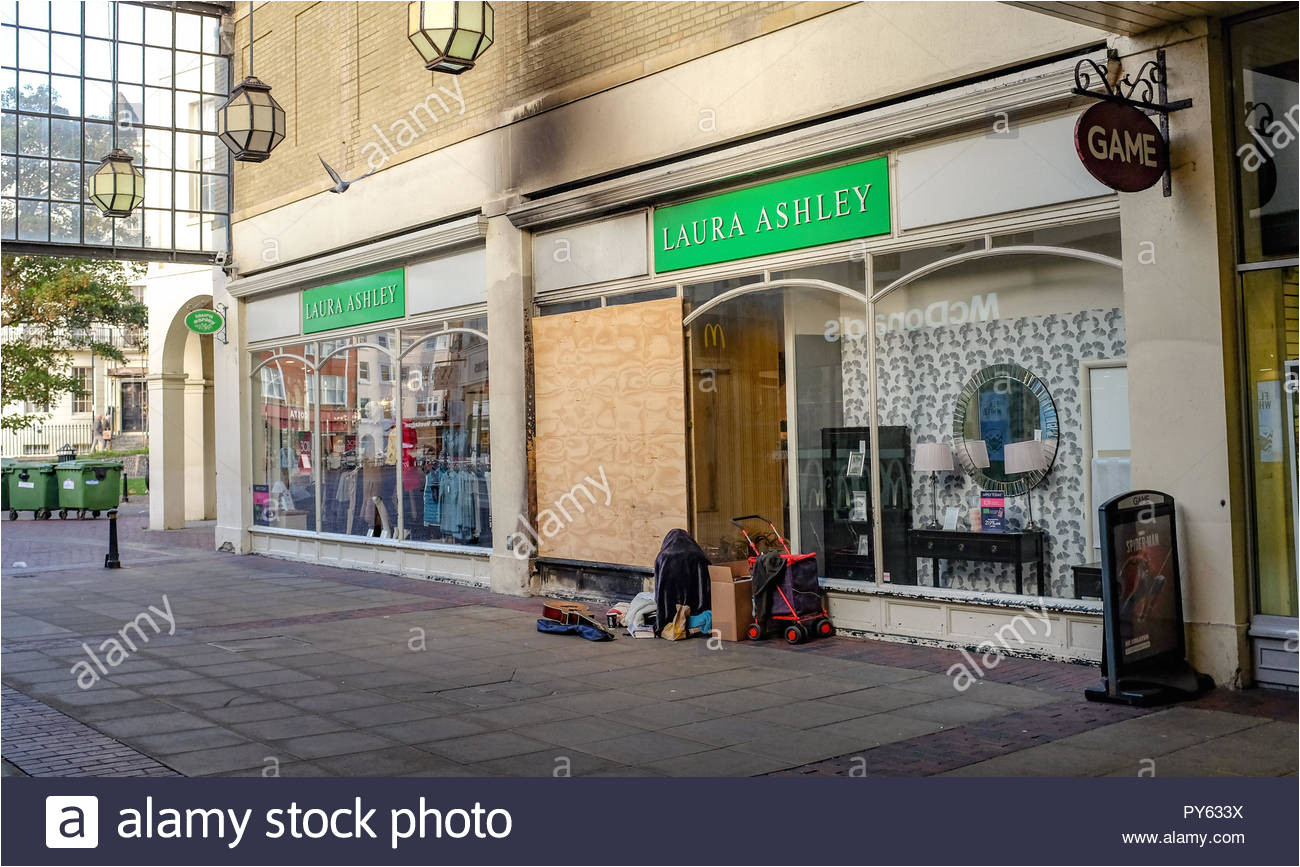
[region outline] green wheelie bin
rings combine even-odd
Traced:
[[[13,459],[7,458],[0,458],[0,512],[6,512],[10,510],[8,484],[9,486],[9,476],[16,463]]]
[[[32,464],[17,464],[6,470],[8,496],[9,520],[16,520],[20,511],[32,511],[35,519],[48,519],[59,504],[59,495],[54,463],[36,463]]]
[[[65,462],[55,465],[58,481],[57,490],[60,519],[66,518],[69,510],[76,510],[80,518],[88,511],[97,519],[101,512],[116,508],[120,502],[122,463],[118,461],[79,460]]]

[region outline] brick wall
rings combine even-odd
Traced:
[[[255,7],[255,70],[287,112],[287,136],[270,161],[260,165],[236,164],[234,220],[243,219],[327,189],[331,182],[315,157],[318,152],[347,178],[373,167],[384,168],[534,114],[847,5],[842,2],[602,2],[598,3],[496,2],[496,41],[472,71],[459,77],[428,72],[406,37],[406,2],[262,2]],[[248,24],[246,2],[237,6],[235,81],[247,74]]]

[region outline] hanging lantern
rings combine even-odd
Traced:
[[[104,216],[112,218],[127,217],[144,201],[144,178],[141,172],[132,165],[132,156],[119,148],[115,148],[102,159],[99,166],[89,178],[87,185],[88,197]]]
[[[234,160],[246,162],[261,162],[267,159],[272,151],[285,137],[286,117],[284,110],[270,94],[271,87],[255,77],[250,75],[234,88],[226,102],[217,109],[217,127],[220,139],[231,152]]]
[[[286,119],[284,110],[270,94],[271,87],[253,75],[253,3],[248,10],[249,46],[249,74],[230,94],[228,98],[217,110],[218,136],[236,161],[260,163],[268,158],[271,152],[285,137]]]
[[[408,3],[408,38],[425,61],[426,69],[454,74],[458,74],[472,68],[477,60],[491,45],[494,39],[494,14],[492,6],[486,2],[451,2],[447,0],[416,0]]]

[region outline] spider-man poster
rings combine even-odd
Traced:
[[[1145,520],[1119,523],[1112,532],[1115,545],[1120,644],[1124,660],[1131,662],[1177,649],[1179,624],[1177,614],[1174,553],[1171,515],[1158,515]]]

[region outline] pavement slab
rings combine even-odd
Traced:
[[[1185,706],[1151,710],[1085,702],[1080,690],[1097,679],[1096,667],[1008,657],[963,691],[947,673],[962,654],[942,648],[835,637],[792,648],[783,642],[635,641],[592,643],[537,633],[538,601],[501,596],[473,587],[211,551],[212,525],[157,534],[143,529],[147,501],[136,498],[120,523],[123,567],[106,583],[101,565],[103,523],[18,522],[5,528],[5,551],[30,565],[2,572],[3,767],[5,775],[434,776],[728,776],[849,774],[1047,776],[1136,774],[1146,759],[1159,775],[1295,775],[1296,707],[1293,695],[1221,689]],[[71,667],[165,595],[176,617],[175,635],[162,629],[84,690]]]

